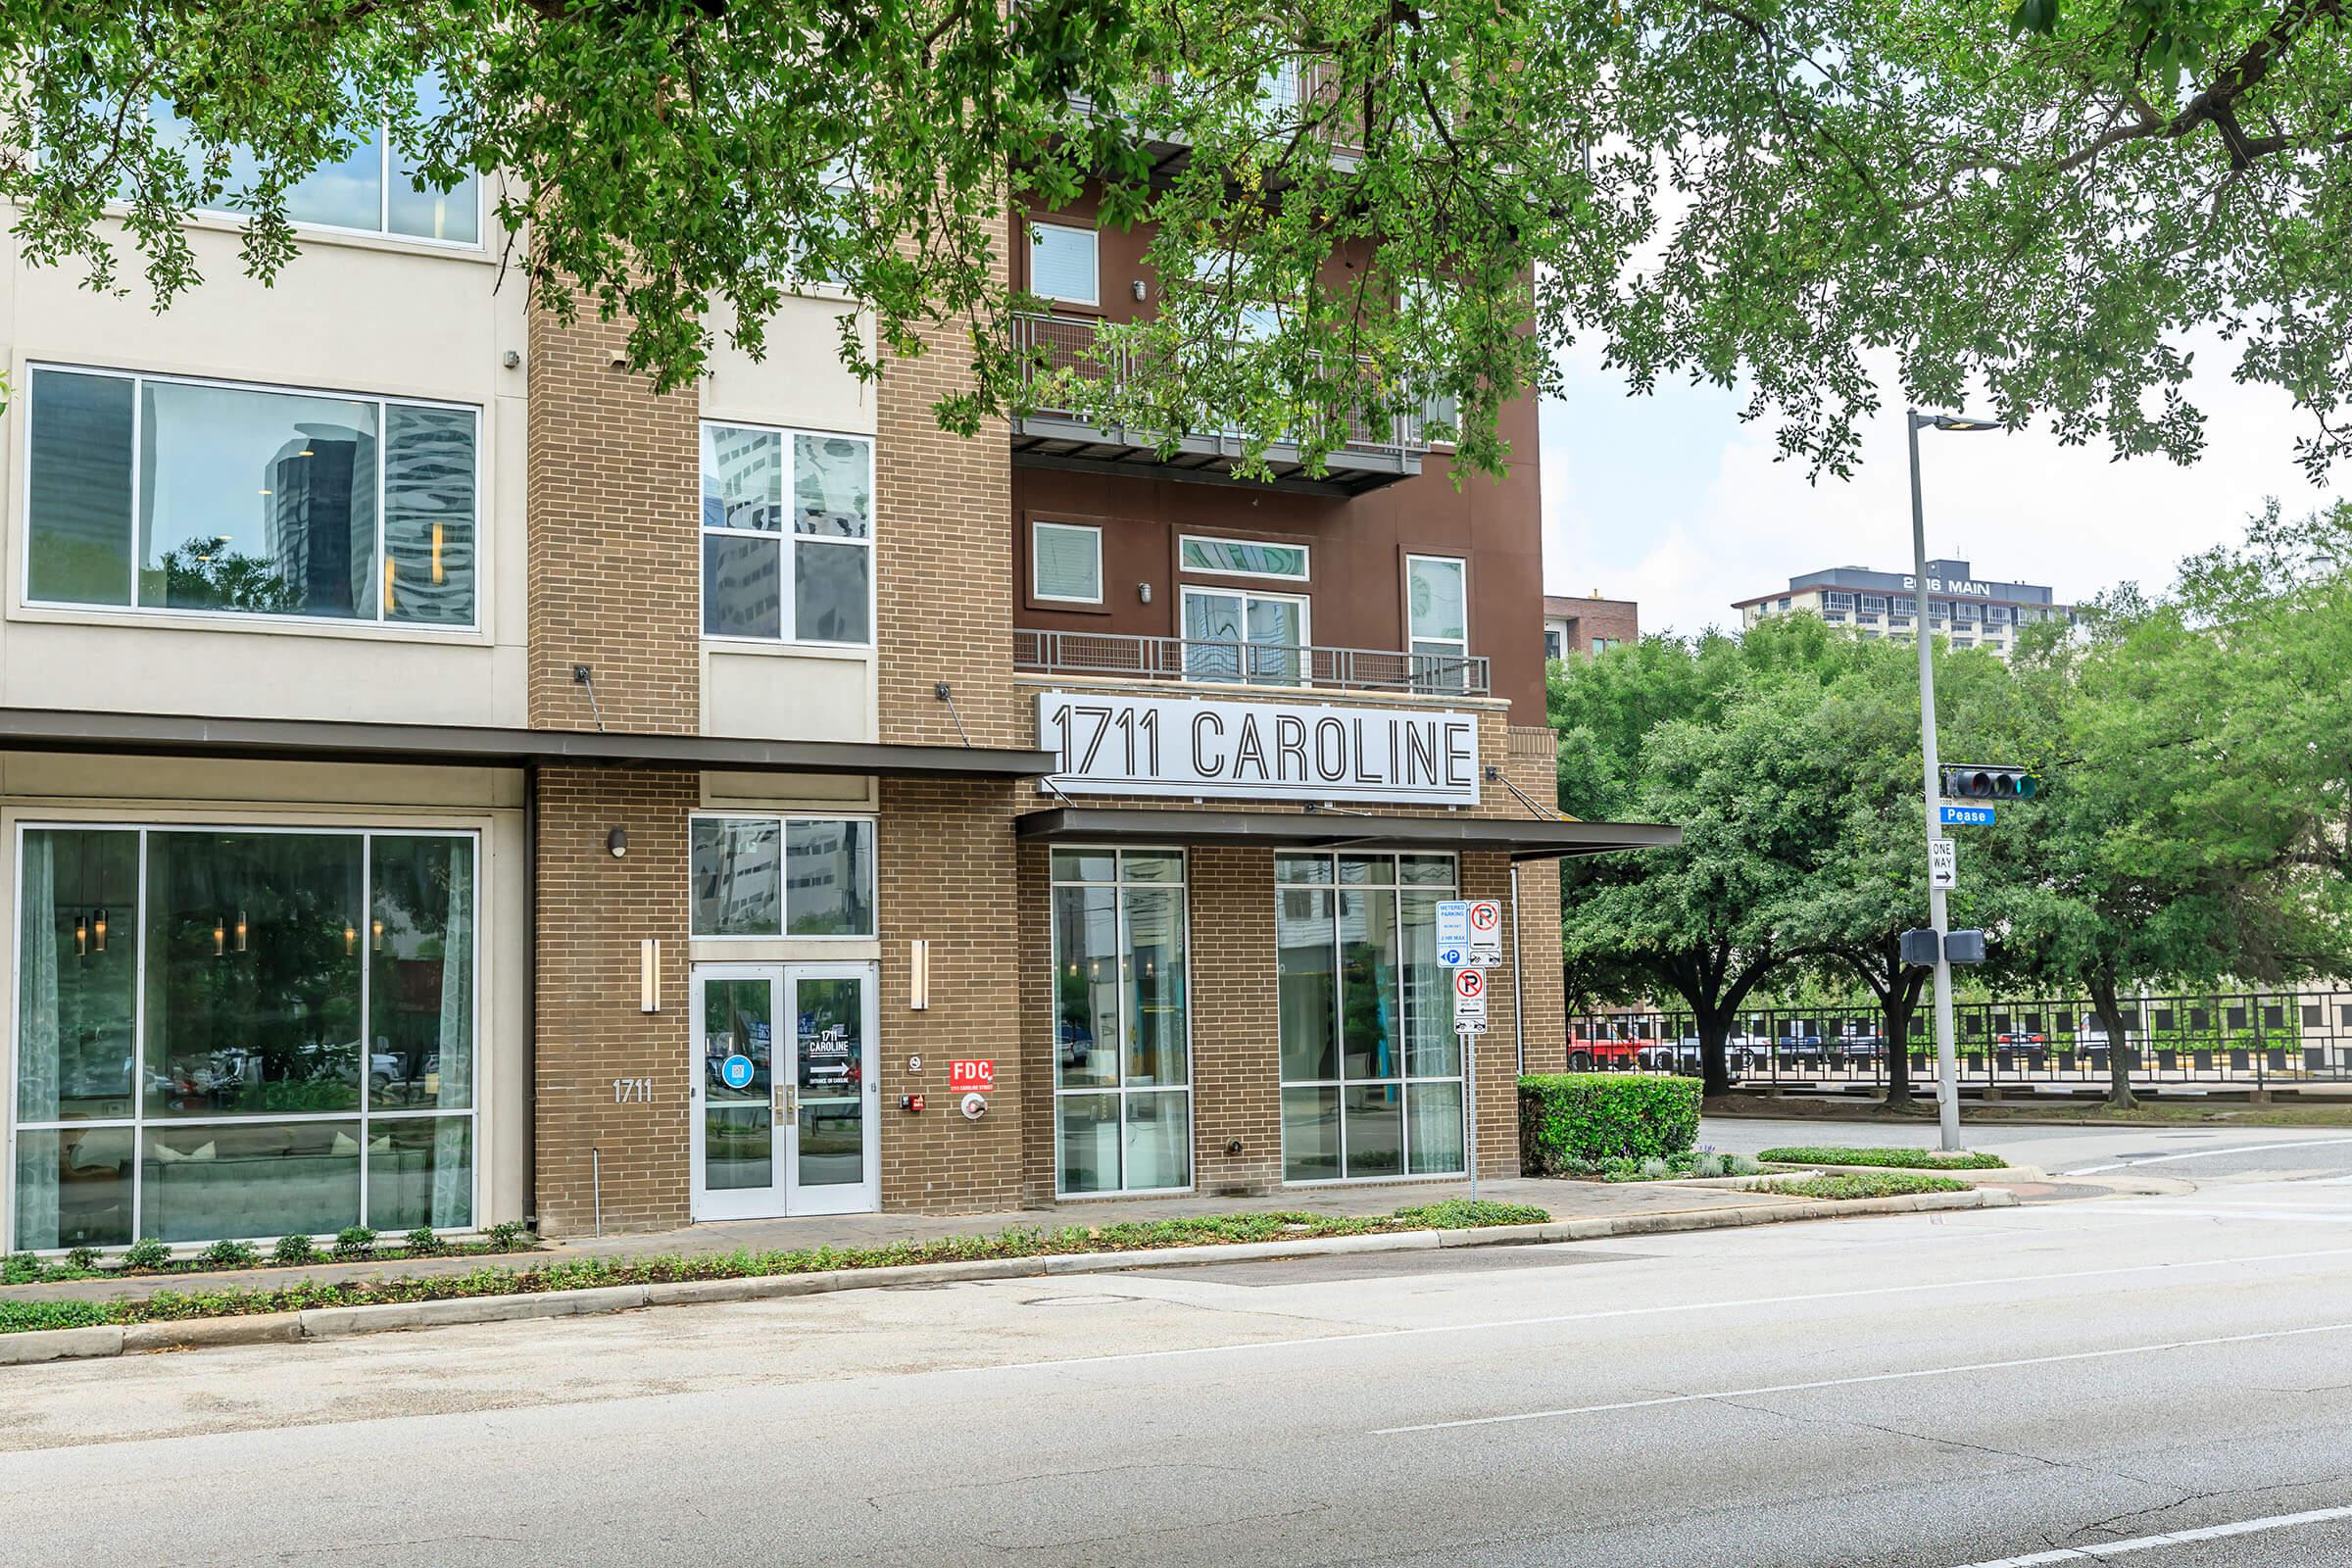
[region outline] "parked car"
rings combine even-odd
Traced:
[[[2041,1031],[2010,1031],[1996,1034],[1995,1044],[2001,1046],[2039,1046],[2047,1044],[2047,1034]]]
[[[1691,1034],[1673,1042],[1658,1041],[1649,1047],[1641,1064],[1654,1071],[1665,1071],[1690,1076],[1703,1075],[1703,1054],[1700,1038]],[[1743,1064],[1741,1052],[1736,1042],[1727,1042],[1726,1068],[1728,1076],[1735,1080],[1739,1079]]]
[[[1573,1029],[1566,1047],[1569,1071],[1615,1070],[1637,1068],[1644,1063],[1644,1050],[1654,1050],[1658,1042],[1651,1040],[1592,1035],[1585,1030]]]

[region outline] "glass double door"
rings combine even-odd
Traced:
[[[878,1208],[874,966],[861,963],[697,964],[692,979],[695,1094],[692,1111],[693,1217],[698,1220],[861,1212]]]

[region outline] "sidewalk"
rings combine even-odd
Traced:
[[[1396,1209],[1470,1197],[1466,1181],[1297,1191],[1250,1197],[1189,1196],[1156,1200],[1117,1199],[978,1214],[879,1213],[787,1219],[708,1222],[668,1231],[548,1242],[532,1252],[484,1256],[406,1259],[197,1273],[130,1276],[0,1288],[0,1299],[113,1299],[168,1290],[191,1292],[239,1287],[269,1288],[296,1282],[462,1273],[490,1265],[524,1269],[579,1258],[628,1258],[654,1255],[871,1247],[966,1235],[989,1235],[1016,1227],[1055,1228],[1247,1212],[1297,1211],[1345,1215],[1385,1215]],[[1481,1180],[1480,1199],[1540,1206],[1556,1221],[1610,1220],[1731,1207],[1836,1208],[1797,1198],[1672,1183],[1605,1183],[1528,1178]]]

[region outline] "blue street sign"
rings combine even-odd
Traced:
[[[1943,805],[1939,808],[1941,823],[1945,825],[1994,825],[1994,808],[1987,806],[1984,807]]]
[[[1436,940],[1441,947],[1458,947],[1467,948],[1470,944],[1470,902],[1465,900],[1446,900],[1437,902],[1435,910]]]
[[[742,1090],[750,1086],[755,1074],[755,1067],[752,1059],[741,1054],[734,1054],[726,1057],[721,1064],[720,1075],[725,1085],[731,1089]]]

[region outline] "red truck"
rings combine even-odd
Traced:
[[[1570,1071],[1612,1070],[1636,1070],[1648,1062],[1660,1046],[1657,1040],[1625,1032],[1625,1026],[1573,1023],[1568,1042],[1568,1067]]]

